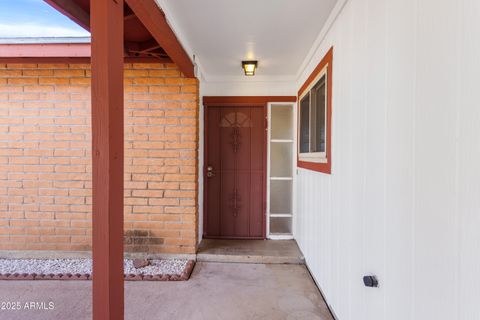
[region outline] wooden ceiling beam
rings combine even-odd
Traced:
[[[161,47],[155,39],[153,39],[139,43],[139,51],[143,52],[143,53],[147,52],[161,48]]]
[[[136,18],[136,15],[133,13],[131,13],[124,16],[124,21],[126,21],[131,20]]]
[[[131,51],[139,51],[140,47],[139,43],[137,42],[124,41],[124,46],[126,54]]]
[[[154,0],[126,0],[126,1],[130,8],[148,30],[157,42],[184,74],[187,77],[195,77],[194,72],[194,66],[190,58],[182,46],[169,25],[163,12]]]
[[[90,31],[90,14],[84,10],[71,0],[43,0],[48,4],[72,20],[85,29],[85,30]]]

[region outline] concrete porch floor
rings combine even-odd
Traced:
[[[231,240],[209,239],[203,239],[199,246],[197,257],[197,261],[214,262],[256,263],[275,264],[304,264],[304,258],[295,240]]]
[[[300,319],[309,320],[333,320],[318,290],[305,267],[301,265],[210,263],[198,262],[190,280],[183,282],[125,282],[125,320],[154,320],[158,319],[179,320],[230,320],[259,319],[286,320]],[[47,302],[53,301],[56,307],[52,310],[28,310],[12,311],[0,310],[0,320],[47,320],[60,319],[91,320],[91,281],[51,281],[0,281],[0,302]]]

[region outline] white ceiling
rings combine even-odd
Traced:
[[[214,81],[242,78],[241,60],[254,59],[259,61],[256,78],[281,81],[294,78],[324,25],[337,0],[157,0],[166,13],[167,17],[178,36],[188,51],[195,54],[198,60],[205,78]]]

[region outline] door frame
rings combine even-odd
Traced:
[[[207,222],[208,218],[207,199],[208,192],[206,174],[208,154],[208,109],[212,107],[262,107],[265,126],[263,144],[264,153],[263,156],[263,178],[262,211],[262,237],[254,238],[236,238],[239,239],[266,239],[267,235],[267,180],[267,158],[268,136],[268,103],[273,102],[296,102],[296,96],[203,96],[204,116],[204,148],[202,173],[204,177],[203,182],[203,238],[216,238],[220,239],[222,237],[209,237],[206,233]]]

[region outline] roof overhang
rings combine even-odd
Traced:
[[[124,0],[124,53],[126,61],[145,62],[175,62],[186,77],[194,77],[194,64],[168,24],[164,13],[154,0]],[[75,62],[88,62],[90,57],[90,44],[82,40],[75,42],[74,38],[63,38],[65,42],[53,41],[47,41],[41,44],[42,39],[31,39],[31,41],[11,41],[14,43],[7,43],[0,41],[0,62],[4,63],[21,61],[28,62],[53,62],[57,61],[74,63]],[[90,27],[90,0],[43,0],[47,3],[88,31]]]
[[[13,38],[11,39],[0,39],[0,63],[90,63],[91,49],[90,38]],[[125,56],[125,62],[138,63],[170,63],[173,61],[168,57],[145,57]]]

